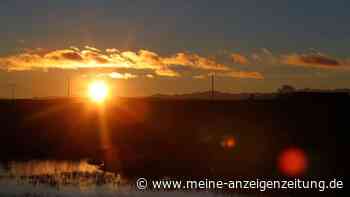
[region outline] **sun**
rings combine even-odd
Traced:
[[[90,83],[88,89],[88,95],[91,100],[97,102],[101,102],[105,101],[108,95],[109,89],[107,84],[103,81],[94,81]]]

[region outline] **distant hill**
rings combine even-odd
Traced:
[[[338,89],[313,89],[308,88],[304,89],[297,90],[299,91],[297,92],[312,92],[327,93],[346,93],[350,94],[350,89],[346,88]]]
[[[230,93],[215,91],[213,96],[211,91],[206,91],[202,92],[198,92],[183,94],[155,94],[149,98],[164,99],[197,99],[208,100],[212,99],[219,100],[245,100],[249,99],[258,100],[269,100],[279,98],[282,96],[285,97],[284,93]],[[350,96],[350,89],[335,89],[331,90],[313,89],[302,89],[291,92],[287,94],[288,97],[292,96],[293,98],[298,97],[308,97],[312,98],[328,96]]]
[[[275,98],[277,94],[275,93],[227,93],[223,92],[215,91],[213,96],[211,91],[206,91],[204,92],[197,92],[185,94],[175,94],[171,95],[163,94],[156,94],[150,97],[150,98],[169,99],[198,99],[209,100],[214,98],[216,100],[236,100],[257,99],[271,99]]]

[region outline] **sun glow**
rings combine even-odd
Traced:
[[[108,93],[109,89],[107,84],[105,82],[101,81],[94,81],[89,84],[88,93],[89,98],[94,101],[97,102],[101,102],[105,101],[108,95]]]

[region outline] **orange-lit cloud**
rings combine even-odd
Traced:
[[[117,53],[120,51],[117,49],[113,48],[110,48],[106,49],[106,52],[109,53]]]
[[[344,68],[349,68],[350,64],[347,60],[343,60],[331,57],[326,55],[320,54],[288,54],[290,55],[286,55],[282,56],[281,61],[282,63],[290,65],[296,65],[310,67],[331,68],[341,68],[346,69]]]
[[[146,77],[149,78],[153,79],[154,77],[154,75],[150,74],[146,74]]]
[[[205,79],[207,77],[204,75],[196,75],[192,77],[195,79]]]
[[[256,79],[260,80],[264,79],[264,77],[261,73],[257,72],[253,72],[237,71],[231,71],[229,72],[221,72],[215,73],[215,76],[224,77],[236,78],[243,79]],[[204,75],[196,75],[192,77],[195,79],[204,79],[213,74],[211,72],[210,74]]]
[[[262,79],[262,74],[255,72],[249,72],[237,70],[227,65],[220,63],[215,59],[202,56],[192,53],[184,53],[182,52],[167,56],[162,56],[154,52],[147,50],[140,50],[136,52],[132,51],[121,51],[117,49],[111,48],[105,50],[101,50],[90,46],[87,46],[82,49],[73,46],[67,49],[48,51],[41,50],[41,51],[34,50],[4,57],[0,57],[0,64],[2,69],[12,71],[38,69],[48,69],[52,68],[67,69],[101,68],[120,69],[129,69],[130,71],[129,76],[121,75],[116,74],[117,72],[111,74],[110,77],[115,78],[135,78],[135,77],[131,70],[149,70],[150,77],[156,75],[166,77],[181,77],[181,72],[176,69],[180,67],[189,68],[209,73],[213,71],[217,72],[222,76],[237,78],[247,78]]]
[[[237,64],[243,65],[247,65],[251,63],[250,62],[246,56],[238,53],[232,53],[231,56],[233,62]]]
[[[116,72],[112,72],[110,73],[100,73],[96,76],[103,77],[109,77],[113,79],[134,79],[138,77],[139,76],[134,74],[128,73],[122,73]]]
[[[91,50],[89,51],[101,52],[101,50],[90,46],[85,46],[86,49]]]
[[[295,53],[281,54],[275,55],[267,49],[263,48],[254,52],[249,56],[245,56],[241,54],[237,53],[232,53],[231,58],[234,63],[244,65],[248,64],[259,65],[280,65],[301,66],[313,68],[321,68],[344,69],[350,69],[350,62],[349,60],[332,57],[328,55],[315,51],[310,52],[306,53]]]
[[[237,78],[244,79],[242,78],[258,79],[264,79],[263,75],[261,73],[257,72],[249,72],[235,71],[231,71],[233,72],[224,73],[220,73],[217,75],[221,76],[225,76],[228,77]]]
[[[177,54],[168,58],[163,58],[162,60],[165,64],[170,65],[176,65],[187,66],[200,69],[208,70],[212,70],[227,71],[231,69],[228,66],[218,63],[214,60],[209,58],[203,57],[200,56],[196,54],[178,53]]]

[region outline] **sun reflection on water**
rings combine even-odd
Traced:
[[[90,164],[86,160],[78,161],[65,161],[45,160],[43,161],[13,162],[10,162],[0,167],[0,182],[3,183],[15,182],[18,187],[29,184],[33,186],[45,185],[50,187],[63,189],[69,187],[74,187],[80,190],[90,190],[100,186],[107,187],[111,189],[117,189],[125,182],[120,176],[110,172],[106,172],[100,169],[99,166]]]

